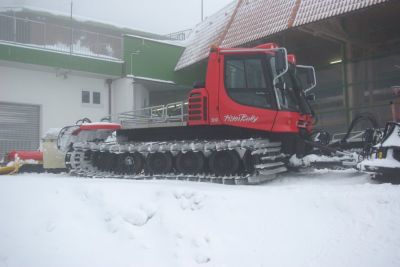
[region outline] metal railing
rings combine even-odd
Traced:
[[[114,36],[63,26],[12,16],[0,14],[0,40],[10,42],[17,43],[40,48],[88,56],[113,59],[122,59],[122,38]]]
[[[171,33],[166,35],[164,35],[172,40],[182,41],[187,40],[190,35],[192,31],[192,29],[186,29],[188,30],[184,30],[177,32]]]
[[[136,124],[137,126],[144,125],[157,125],[163,123],[182,123],[186,122],[187,118],[187,111],[188,103],[186,102],[181,101],[177,102],[171,103],[165,105],[161,105],[149,107],[144,108],[122,113],[115,114],[105,118],[106,119],[113,122],[117,122],[123,125],[128,125],[134,127]]]

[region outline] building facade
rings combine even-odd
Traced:
[[[130,30],[126,32],[142,34],[138,35],[121,34],[125,29],[114,29],[111,25],[96,24],[85,22],[73,21],[81,27],[63,29],[61,25],[66,18],[48,14],[44,16],[39,12],[41,21],[37,21],[38,17],[37,11],[23,10],[17,11],[0,13],[0,158],[7,152],[14,149],[39,149],[40,139],[50,128],[58,128],[73,124],[78,120],[86,117],[95,122],[115,114],[141,108],[153,104],[159,104],[166,99],[173,101],[184,98],[189,87],[176,84],[179,79],[175,74],[174,68],[184,48],[172,41],[166,42],[166,37]],[[90,32],[95,38],[89,38],[86,30],[81,29],[90,26],[92,30],[100,30],[96,33]],[[72,42],[69,36],[74,36]]]

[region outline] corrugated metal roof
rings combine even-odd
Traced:
[[[389,0],[302,0],[293,26],[297,26],[313,22],[346,13],[370,6],[388,1]]]
[[[288,19],[295,4],[295,0],[244,0],[241,4],[225,38],[222,43],[222,47],[234,47],[244,43],[250,42],[283,30],[287,28]]]
[[[175,70],[178,70],[195,63],[207,57],[209,53],[209,49],[212,44],[219,44],[224,47],[236,47],[246,43],[260,39],[284,30],[292,26],[294,27],[346,13],[377,4],[390,1],[391,0],[240,0],[236,0],[225,8],[221,10],[197,26],[194,31],[193,39],[190,40],[187,47],[177,65]]]
[[[192,64],[208,57],[211,44],[218,44],[221,42],[220,38],[221,38],[232,16],[232,14],[237,4],[237,1],[233,1],[233,2],[213,15],[207,18],[202,22],[197,25],[192,32],[189,40],[188,41],[188,45],[177,64],[175,70],[181,69]]]

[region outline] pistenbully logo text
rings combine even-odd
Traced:
[[[257,121],[259,117],[254,115],[248,116],[250,115],[244,114],[241,114],[237,115],[225,115],[224,117],[224,121],[227,122],[248,122],[253,123],[257,122]]]

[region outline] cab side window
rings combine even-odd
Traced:
[[[228,94],[234,101],[245,105],[263,108],[272,108],[273,102],[273,94],[272,85],[268,78],[266,68],[265,61],[261,58],[227,57],[225,61],[225,87]]]

